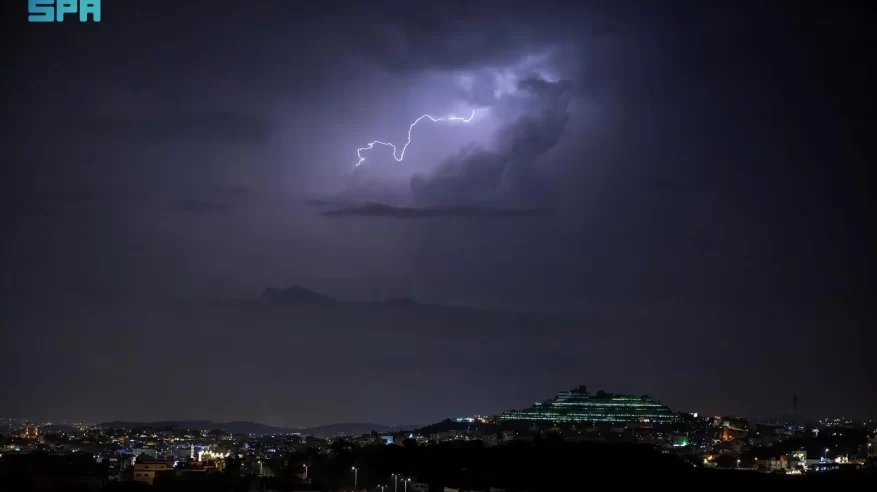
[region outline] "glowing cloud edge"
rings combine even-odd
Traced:
[[[423,119],[428,119],[433,122],[446,121],[461,121],[467,123],[471,122],[475,115],[475,110],[473,109],[471,114],[468,118],[455,116],[436,118],[428,114],[424,114],[417,118],[409,127],[407,141],[400,152],[399,156],[396,155],[397,151],[396,145],[386,142],[376,140],[366,145],[366,147],[358,148],[356,152],[359,159],[355,166],[361,165],[365,160],[361,153],[364,151],[373,149],[375,145],[381,145],[393,148],[393,157],[397,162],[401,162],[404,158],[405,151],[411,143],[412,138],[411,133],[415,126]]]

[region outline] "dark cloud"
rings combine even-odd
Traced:
[[[354,33],[357,41],[355,49],[386,69],[407,74],[427,70],[462,70],[514,64],[529,55],[549,47],[590,42],[620,36],[627,24],[613,14],[610,4],[583,6],[570,4],[542,5],[536,7],[531,3],[514,0],[501,3],[453,0],[429,5],[402,4],[393,9],[377,11],[371,7],[362,7],[360,21],[351,26],[347,34]],[[647,3],[634,0],[625,4],[645,17],[654,9]]]
[[[513,123],[501,129],[496,139],[500,150],[508,159],[517,161],[534,159],[556,145],[562,136],[569,120],[569,99],[567,98],[543,109],[538,109],[521,117]]]
[[[426,175],[414,175],[410,184],[415,201],[422,204],[468,204],[488,202],[497,198],[494,193],[499,187],[509,166],[518,166],[534,169],[536,165],[534,161],[557,144],[563,135],[570,118],[569,109],[572,96],[572,83],[563,79],[552,83],[534,74],[517,82],[517,90],[521,92],[511,97],[520,98],[504,105],[505,100],[495,100],[497,113],[510,112],[517,115],[514,120],[501,126],[496,132],[494,139],[496,150],[487,150],[474,144],[464,148],[454,156],[444,160],[435,170]]]
[[[238,186],[224,186],[216,188],[215,192],[224,194],[233,195],[242,195],[253,191],[251,187],[236,185]]]
[[[410,6],[396,9],[380,17],[367,16],[372,21],[364,31],[369,34],[358,47],[362,52],[381,65],[392,70],[409,72],[419,70],[461,69],[482,65],[486,62],[500,62],[513,60],[533,44],[540,32],[517,22],[508,22],[506,17],[496,15],[495,8],[470,2],[452,2],[446,5],[422,6]]]
[[[429,176],[415,175],[411,181],[411,189],[416,202],[432,204],[464,204],[484,202],[499,185],[510,156],[471,146],[462,150],[455,156],[444,161]]]
[[[217,110],[202,112],[170,111],[154,112],[147,111],[135,114],[100,117],[87,116],[66,122],[66,131],[91,137],[141,141],[162,140],[200,140],[212,142],[218,140],[230,143],[262,143],[271,135],[272,125],[263,119],[248,114]]]
[[[212,213],[223,212],[229,210],[229,206],[224,204],[206,201],[190,199],[176,201],[176,205],[181,209],[188,212],[197,212]]]
[[[324,207],[331,206],[335,203],[327,200],[311,199],[310,200],[306,200],[306,204],[313,207]]]
[[[398,207],[380,204],[369,204],[360,206],[327,211],[322,214],[328,217],[382,217],[404,219],[449,218],[522,218],[545,217],[554,215],[554,211],[550,209],[501,209],[466,207],[434,208],[420,208]]]

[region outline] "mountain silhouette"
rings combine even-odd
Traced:
[[[329,297],[306,288],[295,286],[282,289],[272,287],[266,288],[261,297],[262,300],[273,303],[332,303],[337,301]]]
[[[320,437],[332,437],[342,435],[359,435],[369,433],[373,430],[380,433],[402,430],[413,430],[419,427],[414,425],[398,426],[391,426],[373,423],[340,423],[311,427],[298,428],[294,427],[277,427],[250,421],[216,422],[205,420],[168,420],[164,421],[143,422],[135,421],[113,421],[100,424],[103,428],[127,429],[140,428],[163,429],[174,427],[179,429],[196,431],[218,429],[222,430],[231,434],[253,434],[257,435],[298,433]]]

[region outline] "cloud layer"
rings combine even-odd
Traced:
[[[369,204],[361,206],[337,209],[323,212],[324,217],[380,217],[404,219],[441,218],[517,218],[548,217],[553,215],[554,211],[550,209],[501,209],[466,207],[429,208],[396,207],[380,204]]]
[[[471,144],[443,161],[431,172],[414,176],[411,181],[411,189],[416,203],[432,205],[466,205],[488,203],[497,199],[494,192],[498,190],[509,166],[536,167],[537,159],[556,145],[563,135],[570,116],[569,111],[572,94],[570,81],[549,82],[538,76],[531,75],[515,83],[512,95],[502,95],[494,99],[496,113],[509,115],[513,120],[501,123],[491,142],[493,149],[489,150],[476,143]]]

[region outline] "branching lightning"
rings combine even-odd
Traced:
[[[397,157],[397,148],[394,144],[377,140],[370,143],[365,147],[357,149],[358,162],[354,165],[359,166],[366,159],[361,155],[362,151],[371,150],[377,145],[387,146],[393,148],[393,156],[396,161],[400,162],[404,159],[405,151],[410,144],[412,139],[411,135],[414,128],[421,120],[428,119],[433,122],[446,121],[461,121],[467,123],[471,122],[475,114],[474,108],[471,114],[468,118],[455,116],[436,118],[428,114],[424,114],[418,118],[409,126],[407,141]]]

